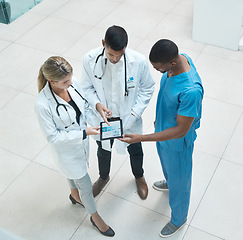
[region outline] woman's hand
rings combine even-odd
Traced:
[[[85,129],[87,135],[99,135],[100,133],[100,127],[89,127]]]

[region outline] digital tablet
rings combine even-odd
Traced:
[[[120,119],[116,120],[112,120],[108,119],[110,126],[107,125],[107,123],[103,122],[100,123],[100,132],[101,132],[100,136],[100,140],[104,140],[118,138],[122,138],[123,133],[122,120]]]

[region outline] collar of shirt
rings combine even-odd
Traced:
[[[104,52],[103,62],[103,66],[105,66],[105,61],[107,61],[107,65],[114,66],[122,65],[123,67],[124,61],[124,55],[122,55],[121,59],[115,64],[111,63],[105,54]]]

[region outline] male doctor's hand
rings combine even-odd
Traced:
[[[112,114],[112,112],[106,108],[103,104],[99,103],[96,104],[96,109],[100,114],[103,119],[107,124],[109,127],[110,125],[107,120],[107,118],[111,118]]]
[[[131,144],[139,142],[141,142],[141,135],[139,134],[125,134],[124,133],[123,138],[119,138],[119,140],[122,140],[120,141],[125,142]]]

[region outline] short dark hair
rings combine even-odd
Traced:
[[[168,63],[170,62],[178,56],[178,48],[176,44],[172,41],[167,39],[161,39],[154,44],[150,52],[149,56],[149,60],[153,63]]]
[[[121,28],[123,27],[112,25],[114,26],[109,27],[106,32],[105,35],[105,42],[106,46],[111,48],[111,49],[115,51],[119,51],[123,49],[123,48],[127,46],[128,40],[128,36],[124,28]]]

